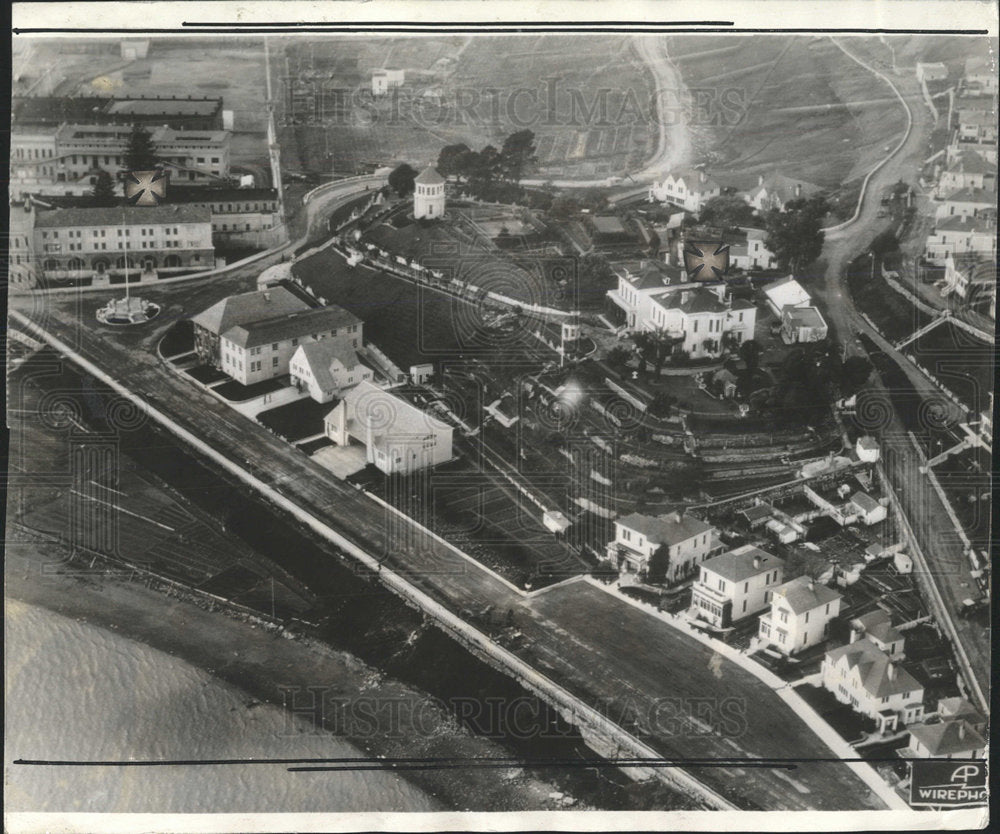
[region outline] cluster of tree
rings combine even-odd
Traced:
[[[766,246],[775,256],[780,268],[799,275],[804,267],[816,260],[821,253],[824,241],[823,223],[829,211],[828,202],[821,194],[805,199],[799,199],[788,202],[783,212],[775,209],[765,213]]]
[[[444,177],[456,177],[464,186],[467,192],[484,199],[497,199],[515,197],[520,193],[520,182],[523,176],[535,163],[535,136],[532,130],[526,129],[508,135],[500,149],[488,144],[478,152],[461,143],[446,146],[440,151],[436,168]]]
[[[723,229],[756,225],[757,221],[753,207],[741,197],[734,195],[719,195],[708,200],[703,207],[699,217],[703,223]]]

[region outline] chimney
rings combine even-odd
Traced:
[[[853,643],[860,639],[863,635],[863,629],[856,627],[852,627],[850,630],[850,643]]]
[[[887,666],[887,676],[890,681],[894,681],[896,678],[896,667],[894,663],[890,661]]]
[[[962,740],[966,737],[966,725],[964,720],[959,722],[958,735],[959,739]]]
[[[797,183],[795,187],[795,195],[797,198],[801,196],[801,183]]]
[[[269,302],[271,299],[271,295],[269,291],[265,291],[263,294],[263,299],[264,297],[265,302]]]
[[[764,178],[765,179],[763,174],[759,174],[758,177],[758,186],[763,186],[764,182]]]
[[[707,179],[707,173],[703,170],[701,170],[699,174],[699,178],[701,182],[705,182]]]
[[[753,558],[753,568],[758,569],[761,565],[761,560],[759,555],[755,555]]]
[[[808,582],[808,588],[810,592],[814,591],[815,589],[815,580],[811,577]]]

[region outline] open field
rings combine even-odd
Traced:
[[[689,90],[707,90],[717,100],[737,102],[744,115],[735,125],[725,110],[719,116],[723,124],[712,124],[710,118],[697,118],[692,126],[695,145],[710,162],[711,173],[724,183],[743,188],[755,184],[758,174],[773,171],[829,187],[863,176],[884,154],[884,146],[895,143],[905,127],[905,113],[890,88],[844,54],[830,39],[796,36],[734,39],[721,36],[671,36],[668,48]]]

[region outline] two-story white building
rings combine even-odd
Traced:
[[[985,212],[995,213],[997,208],[997,195],[995,191],[988,191],[984,189],[965,187],[948,194],[937,208],[935,215],[938,220],[948,217],[965,216],[977,217]]]
[[[356,349],[350,346],[342,339],[328,338],[317,341],[300,344],[293,354],[289,364],[289,372],[292,384],[299,388],[308,390],[311,398],[324,404],[341,395],[345,389],[361,382],[373,380],[373,370],[362,362]]]
[[[876,609],[868,613],[852,618],[849,623],[851,631],[850,643],[860,639],[867,639],[891,658],[898,661],[905,659],[905,640],[903,634],[892,624],[890,615],[882,609]]]
[[[823,686],[842,703],[850,704],[855,711],[876,721],[880,732],[895,731],[900,723],[907,725],[919,721],[924,715],[924,687],[895,660],[867,639],[862,638],[846,645],[826,651],[821,670]]]
[[[367,380],[346,391],[343,398],[324,418],[325,434],[338,445],[347,446],[354,440],[366,446],[366,461],[386,474],[405,474],[444,463],[452,458],[452,427],[418,408],[404,399],[380,388]]]
[[[977,252],[968,252],[947,255],[945,259],[945,272],[940,293],[945,296],[953,294],[970,303],[985,306],[991,297],[995,299],[997,279],[996,258]]]
[[[827,637],[830,621],[839,614],[842,598],[838,592],[806,576],[801,576],[775,588],[771,596],[771,611],[759,617],[758,638],[760,642],[784,654],[791,655],[823,642]]]
[[[796,307],[787,305],[781,312],[781,338],[786,345],[820,341],[828,336],[828,327],[820,312],[817,308],[809,306]]]
[[[803,307],[812,306],[812,301],[808,293],[794,277],[790,275],[784,278],[774,281],[763,288],[763,293],[769,308],[780,319],[783,310],[787,307]]]
[[[76,208],[37,210],[34,226],[34,249],[40,273],[49,281],[55,279],[87,279],[108,281],[113,276],[123,276],[127,271],[132,281],[141,273],[166,277],[173,274],[212,269],[215,265],[210,213],[207,209],[193,206],[162,205],[144,207],[122,206],[111,208]]]
[[[923,722],[909,726],[910,737],[908,745],[899,751],[899,755],[904,758],[972,759],[985,757],[987,745],[986,738],[987,720],[969,701],[961,697],[954,696],[939,699],[936,711],[925,714]]]
[[[972,150],[963,150],[940,172],[936,191],[937,195],[942,197],[963,188],[973,188],[996,192],[997,166]]]
[[[327,339],[336,340],[347,350],[355,350],[363,344],[362,323],[355,315],[340,307],[329,306],[236,325],[221,334],[219,345],[222,371],[245,386],[288,374],[291,359],[300,345]]]
[[[698,579],[692,587],[692,614],[720,628],[726,628],[734,622],[757,613],[769,605],[773,589],[782,584],[784,564],[782,559],[752,545],[746,545],[703,561],[699,567]]]
[[[977,56],[967,58],[964,67],[963,80],[967,87],[976,89],[980,93],[996,93],[998,88],[996,57],[989,58]]]
[[[617,565],[623,574],[638,574],[648,571],[650,557],[661,547],[667,548],[668,566],[666,573],[666,581],[676,581],[687,576],[721,546],[711,525],[688,513],[675,512],[657,517],[635,513],[615,520],[615,539],[607,545],[606,557]]]
[[[925,257],[928,262],[940,266],[944,266],[949,255],[960,255],[973,252],[982,253],[983,258],[996,259],[996,250],[997,230],[995,213],[983,212],[979,216],[961,215],[938,219],[934,231],[928,236],[925,246]]]
[[[683,168],[668,173],[662,180],[654,182],[648,190],[648,202],[672,203],[698,214],[709,200],[721,194],[721,186],[707,175],[706,171],[690,168]]]

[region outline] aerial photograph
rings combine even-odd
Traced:
[[[720,827],[718,812],[889,812],[903,829],[935,814],[987,823],[991,639],[991,534],[997,232],[997,10],[935,19],[939,29],[759,31],[719,5],[676,18],[706,22],[680,27],[455,24],[251,27],[222,2],[200,31],[135,11],[115,30],[78,3],[73,34],[30,22],[13,29],[6,296],[5,820],[8,831],[100,831],[111,815],[159,815],[130,830],[167,831],[183,815],[304,815],[273,830],[362,830],[455,827],[667,828]]]

